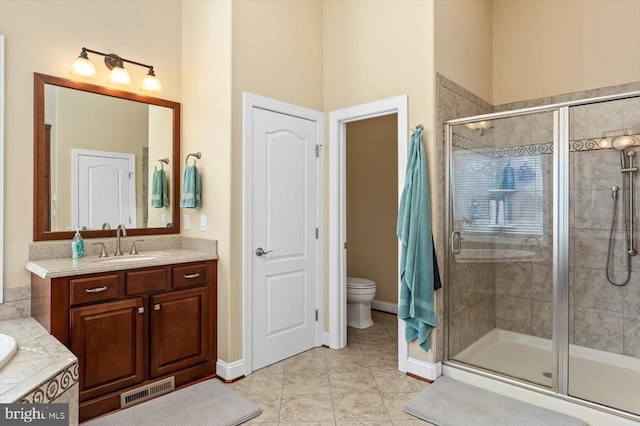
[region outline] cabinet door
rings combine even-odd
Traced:
[[[79,358],[80,401],[84,401],[143,381],[143,336],[144,314],[142,298],[130,299],[70,309],[71,350]]]
[[[206,357],[208,324],[207,319],[207,288],[194,288],[151,296],[151,342],[150,373],[151,377],[157,377],[205,361]]]

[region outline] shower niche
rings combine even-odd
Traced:
[[[497,113],[445,122],[446,235],[448,243],[445,272],[448,285],[445,289],[445,364],[570,400],[579,404],[596,404],[601,409],[640,422],[640,322],[640,256],[636,255],[638,229],[635,194],[640,175],[636,170],[640,152],[640,92]]]

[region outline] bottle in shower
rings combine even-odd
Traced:
[[[508,161],[506,166],[504,167],[503,172],[503,180],[502,185],[503,189],[514,189],[515,185],[515,181],[514,170],[510,163],[510,161]]]

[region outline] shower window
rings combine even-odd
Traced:
[[[454,175],[454,219],[456,227],[470,236],[474,234],[494,234],[506,236],[543,236],[544,220],[544,195],[545,163],[551,165],[553,133],[540,124],[551,122],[551,116],[547,113],[483,121],[455,126],[452,135]]]
[[[456,198],[454,207],[459,227],[469,233],[500,233],[508,235],[530,235],[541,236],[543,228],[543,199],[542,195],[543,181],[543,164],[541,156],[523,155],[507,155],[501,156],[497,149],[488,149],[482,153],[463,150],[457,151],[454,159],[456,172],[455,185]],[[505,168],[512,172],[513,184],[504,183]]]

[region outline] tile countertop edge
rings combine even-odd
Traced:
[[[125,261],[131,257],[125,255],[122,262],[117,262],[117,258],[111,257],[101,260],[96,256],[90,256],[79,259],[63,258],[36,260],[28,261],[25,265],[25,269],[44,279],[51,278],[109,272],[175,264],[212,260],[217,260],[219,256],[215,253],[185,249],[169,249],[148,253],[142,252],[138,255],[143,258],[153,253],[163,253],[158,258],[135,261]],[[115,263],[104,263],[111,260]]]

